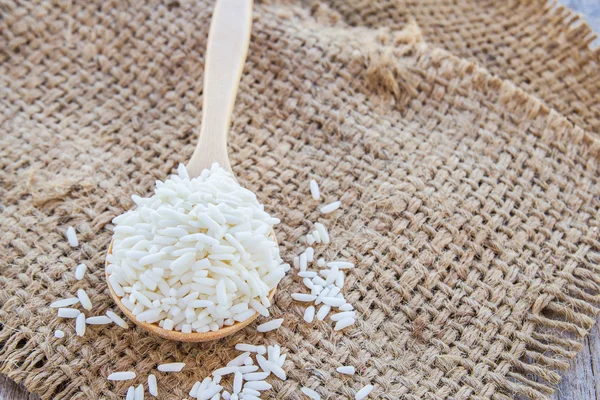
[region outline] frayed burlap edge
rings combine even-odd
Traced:
[[[569,360],[575,358],[582,345],[583,339],[590,331],[600,313],[600,254],[600,243],[597,236],[589,239],[589,246],[597,252],[588,255],[591,265],[586,265],[576,258],[563,267],[556,275],[545,281],[541,279],[536,284],[542,292],[532,301],[533,305],[527,312],[519,337],[523,342],[515,345],[514,358],[505,360],[510,364],[510,369],[506,374],[507,379],[498,379],[497,383],[516,395],[534,399],[550,399],[561,378],[560,372],[569,368]],[[548,106],[540,99],[527,93],[511,82],[499,78],[475,63],[455,56],[445,50],[433,48],[431,64],[442,65],[449,62],[446,68],[455,72],[465,82],[471,82],[479,90],[499,103],[518,122],[533,119],[543,120],[550,129],[536,133],[539,140],[564,153],[569,145],[578,147],[578,162],[589,166],[590,173],[597,169],[600,161],[600,140],[597,135],[587,132]],[[449,370],[458,365],[469,367],[466,360],[450,356],[439,356],[439,361]],[[406,63],[395,59],[396,67],[415,73]],[[460,92],[467,89],[446,82],[448,89]],[[600,229],[595,225],[595,233]],[[423,48],[432,46],[422,44]],[[561,133],[556,136],[552,131]]]

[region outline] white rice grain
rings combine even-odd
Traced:
[[[306,253],[302,253],[300,256],[299,267],[300,265],[300,271],[306,271],[307,267],[307,257]]]
[[[267,372],[269,375],[271,372],[270,367],[270,363],[268,363],[267,359],[262,355],[257,355],[256,358],[257,362],[262,370],[265,372]]]
[[[322,243],[322,240],[318,231],[316,230],[311,233],[311,234],[314,239],[315,242],[318,243]]]
[[[260,314],[265,317],[269,317],[271,315],[270,314],[267,308],[261,303],[255,299],[253,299],[249,301],[249,306],[253,308],[254,310]]]
[[[245,365],[238,368],[238,371],[243,374],[252,373],[258,371],[259,367],[255,365],[247,364],[246,366],[246,361],[252,361],[252,363],[253,363],[252,359],[249,356],[244,363]]]
[[[165,363],[167,364],[162,364],[158,365],[157,369],[162,372],[179,372],[185,367],[185,363]]]
[[[247,358],[249,358],[250,352],[246,351],[233,359],[227,363],[227,367],[233,366],[240,367],[242,366]]]
[[[284,320],[285,319],[281,318],[279,319],[275,319],[262,324],[257,327],[257,331],[262,333],[267,332],[278,329],[282,324]]]
[[[122,371],[120,372],[115,372],[110,374],[107,378],[110,381],[120,381],[131,380],[135,378],[137,374],[133,371]]]
[[[315,223],[315,226],[316,230],[319,234],[321,240],[323,244],[329,244],[330,242],[330,238],[328,232],[323,224],[319,223]]]
[[[374,388],[374,386],[369,384],[365,386],[361,389],[355,394],[355,400],[362,400],[366,398],[372,391]]]
[[[308,323],[312,323],[314,319],[315,315],[315,308],[314,306],[310,306],[306,308],[306,309],[303,316],[304,320]]]
[[[339,373],[347,375],[353,375],[355,374],[355,370],[354,366],[341,366],[336,369]]]
[[[242,393],[244,396],[248,395],[253,396],[259,396],[261,395],[260,391],[253,389],[252,389],[248,387],[244,387],[243,391],[242,389]]]
[[[339,307],[344,304],[345,304],[346,300],[342,298],[332,297],[324,297],[322,300],[323,303],[330,306],[335,307]]]
[[[150,394],[156,397],[158,394],[157,380],[155,375],[151,374],[148,377],[148,390]]]
[[[345,318],[354,318],[356,317],[356,313],[353,311],[348,311],[346,312],[341,312],[331,315],[330,319],[333,321],[339,321]]]
[[[77,247],[79,244],[77,236],[75,230],[72,226],[68,226],[67,230],[66,231],[66,235],[68,242],[71,247]]]
[[[314,258],[314,250],[312,247],[308,247],[305,251],[305,252],[307,256],[307,262],[313,262]]]
[[[269,376],[269,372],[263,372],[265,371],[261,372],[257,372],[247,373],[243,375],[243,379],[246,381],[260,381],[264,380]]]
[[[354,324],[355,323],[355,319],[353,318],[343,318],[337,322],[334,328],[335,331],[338,331],[350,326]]]
[[[87,270],[87,266],[85,264],[81,263],[76,267],[75,274],[75,278],[78,280],[82,280],[84,277]]]
[[[79,289],[77,292],[77,296],[83,308],[89,311],[93,307],[91,302],[87,294],[84,289]]]
[[[335,260],[337,261],[331,261],[326,263],[327,267],[331,268],[336,267],[340,269],[350,269],[355,267],[354,263],[350,262]]]
[[[331,307],[328,305],[322,305],[319,309],[316,316],[317,316],[317,319],[323,321],[331,310]]]
[[[84,314],[82,313],[81,313],[77,316],[76,321],[76,332],[77,336],[83,337],[85,334],[86,329],[86,325],[85,321],[86,319]]]
[[[249,344],[241,343],[239,343],[235,345],[235,349],[239,351],[255,353],[258,353],[259,351],[259,346],[257,346]]]
[[[135,388],[135,394],[134,399],[137,400],[144,400],[144,388],[141,384]]]
[[[50,304],[50,307],[55,308],[61,308],[70,306],[79,303],[79,299],[75,297],[71,297],[73,298],[68,298],[54,301],[54,302]]]
[[[177,170],[179,177],[183,178],[184,179],[190,179],[189,173],[185,165],[181,163],[178,166]]]
[[[54,336],[57,338],[64,338],[65,334],[64,331],[60,330],[56,330],[54,333]]]
[[[215,384],[211,384],[213,385],[208,386],[203,392],[198,394],[198,399],[201,400],[207,400],[212,399],[212,397],[218,394],[223,388],[222,386]]]
[[[111,323],[113,321],[107,316],[95,316],[93,317],[89,317],[85,319],[86,324],[91,325],[103,325]]]
[[[128,389],[126,396],[126,400],[135,400],[135,388],[134,386],[130,386]]]
[[[303,393],[311,399],[314,400],[321,400],[321,397],[319,393],[318,393],[314,390],[307,387],[302,387],[301,389],[302,393]]]
[[[299,293],[294,293],[290,296],[295,300],[301,302],[311,302],[315,300],[317,296],[309,294]]]
[[[73,308],[59,308],[58,311],[57,316],[61,318],[76,318],[82,313],[78,310]]]
[[[213,371],[212,375],[216,377],[219,376],[223,376],[228,375],[234,373],[238,370],[238,366],[232,365],[234,366],[228,366],[220,368],[214,371]]]
[[[278,365],[272,362],[268,361],[267,361],[272,374],[273,374],[281,380],[285,381],[287,378],[285,371]]]
[[[193,386],[189,393],[189,396],[196,399],[198,391],[201,385],[201,381],[197,381]]]
[[[320,192],[318,184],[315,180],[310,180],[309,185],[311,194],[313,199],[315,200],[319,200],[320,196]]]
[[[255,389],[253,390],[261,391],[270,390],[272,387],[272,385],[265,381],[250,381],[252,382],[248,382],[247,381],[243,388]]]
[[[242,390],[243,380],[243,375],[238,371],[236,371],[234,376],[233,387],[233,391],[234,393],[238,393]]]
[[[333,202],[321,207],[320,209],[321,213],[326,214],[330,213],[336,210],[340,207],[341,203],[340,201],[336,201],[334,202]]]
[[[112,311],[108,310],[106,313],[107,317],[113,322],[117,325],[125,329],[128,329],[129,327],[125,320],[118,315]]]

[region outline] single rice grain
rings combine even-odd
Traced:
[[[369,384],[365,386],[361,389],[355,394],[355,400],[362,400],[366,398],[372,391],[374,388],[374,386]]]
[[[87,270],[87,266],[85,264],[81,263],[76,267],[75,274],[75,278],[78,280],[82,280],[84,277]]]
[[[110,374],[107,378],[108,380],[113,381],[120,381],[131,380],[135,378],[137,374],[133,371],[121,371],[119,372],[115,372]]]
[[[309,294],[299,293],[294,293],[290,296],[295,300],[301,302],[311,302],[315,300],[317,296]]]
[[[303,393],[311,399],[314,400],[320,400],[321,398],[320,394],[318,393],[314,390],[307,387],[302,387],[301,389],[302,393]]]
[[[330,213],[336,210],[340,207],[341,203],[340,201],[336,201],[334,202],[333,202],[321,207],[320,209],[321,213],[326,214]]]
[[[79,289],[77,292],[77,296],[83,308],[89,311],[90,310],[92,309],[92,304],[87,294],[84,289]]]
[[[336,369],[338,373],[349,375],[353,375],[355,374],[355,370],[354,366],[341,366]]]
[[[179,372],[185,367],[185,363],[165,363],[167,364],[162,364],[158,365],[157,369],[162,372]]]
[[[108,310],[106,313],[107,317],[113,322],[117,325],[125,329],[128,329],[129,327],[125,320],[118,315],[112,311]]]
[[[68,242],[71,247],[77,247],[79,244],[77,236],[75,230],[72,226],[68,226],[67,230],[66,231],[66,235]]]
[[[257,331],[262,333],[267,332],[278,329],[282,324],[284,320],[285,319],[281,318],[279,319],[275,319],[262,324],[257,327]]]
[[[86,318],[86,324],[91,325],[103,325],[111,323],[113,321],[107,316],[93,316],[95,317],[90,317]]]
[[[68,298],[54,301],[54,302],[50,304],[50,307],[55,308],[61,308],[70,306],[79,303],[79,299],[76,297],[71,297],[73,298]]]
[[[152,374],[151,373],[148,377],[148,390],[150,394],[156,397],[157,395],[158,397],[158,389],[156,376]]]
[[[82,312],[77,316],[76,321],[76,332],[77,336],[83,337],[85,334],[86,329],[85,316]]]
[[[137,400],[144,400],[144,388],[141,384],[135,388],[135,395],[134,399]]]
[[[334,330],[337,331],[341,330],[354,324],[355,323],[355,319],[353,318],[344,318],[336,323]]]
[[[311,306],[307,307],[304,313],[304,320],[308,323],[312,323],[314,319],[315,315],[315,308],[314,306]]]
[[[78,310],[73,308],[59,308],[57,313],[58,317],[63,318],[76,318],[82,313]]]
[[[311,194],[313,199],[315,200],[319,200],[320,196],[320,192],[318,184],[315,180],[310,180],[309,185]]]
[[[130,386],[128,389],[126,396],[126,400],[135,400],[135,388],[134,386]]]

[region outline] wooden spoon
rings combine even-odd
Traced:
[[[249,44],[252,19],[252,0],[217,0],[213,14],[210,28],[206,55],[204,79],[202,125],[199,140],[187,167],[191,179],[198,176],[202,171],[216,162],[222,167],[232,173],[227,150],[227,138],[234,104]],[[230,326],[224,326],[215,332],[197,333],[187,333],[166,330],[157,325],[138,321],[130,310],[122,304],[121,300],[111,288],[107,275],[107,281],[110,292],[116,304],[127,317],[137,325],[154,334],[166,339],[187,342],[202,342],[215,340],[231,335],[252,323],[259,315],[258,313],[243,322],[237,322]],[[275,288],[269,294],[269,301],[274,297]],[[112,254],[112,241],[107,253]]]

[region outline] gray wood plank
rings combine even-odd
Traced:
[[[600,400],[600,328],[597,322],[589,334],[584,341],[584,345],[581,351],[571,363],[570,368],[564,373],[555,395],[555,400],[578,400],[582,399],[591,400]]]
[[[0,400],[39,400],[39,397],[34,395],[29,394],[22,386],[18,385],[13,381],[4,375],[0,375]]]

